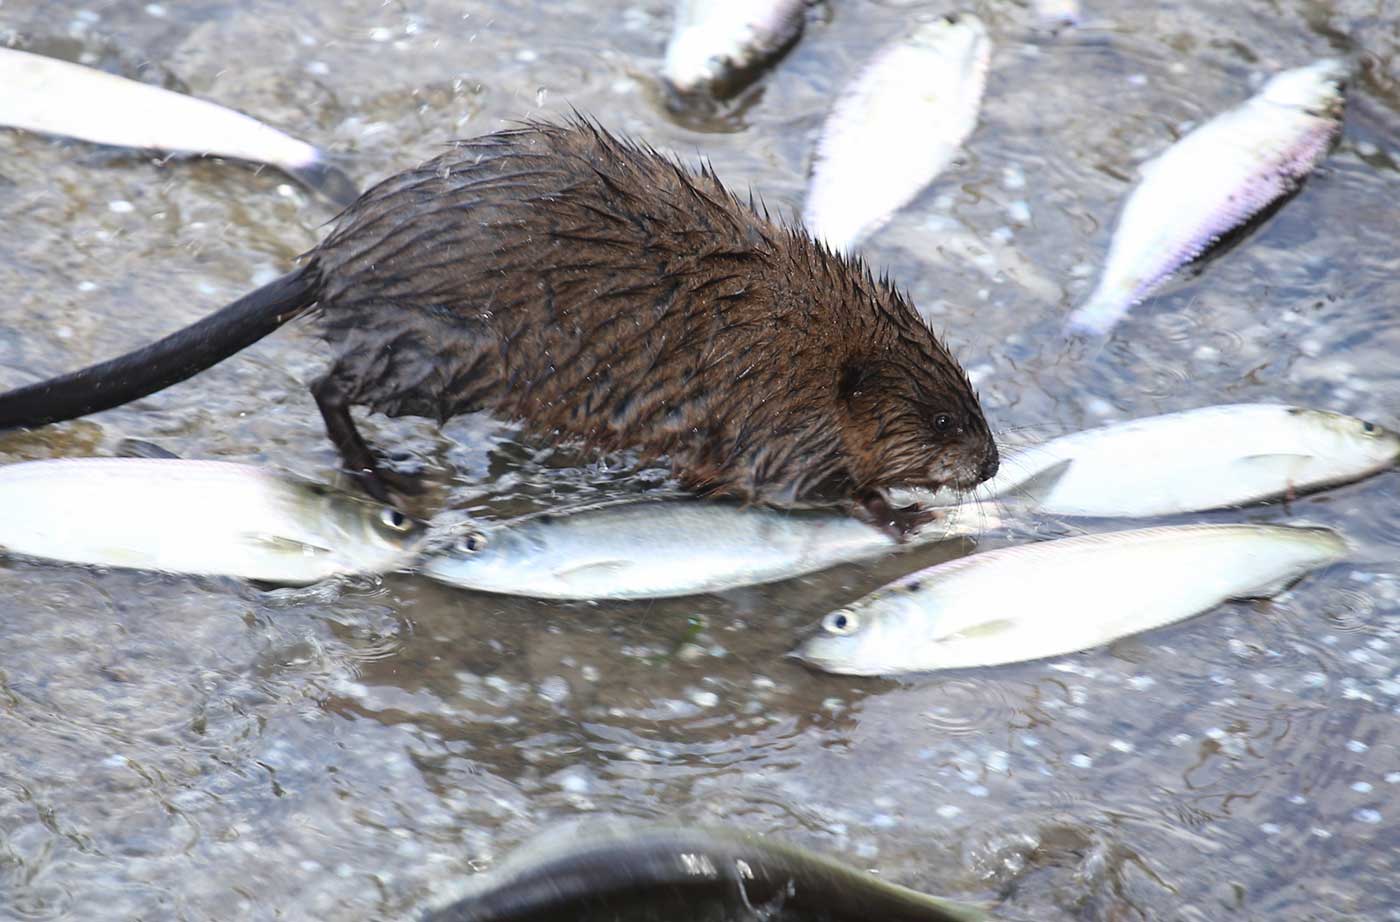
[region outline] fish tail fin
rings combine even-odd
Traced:
[[[316,302],[319,276],[314,268],[306,265],[238,299],[217,312],[143,348],[87,368],[0,394],[0,430],[41,426],[94,413],[131,402],[186,379],[263,338]]]
[[[1107,335],[1128,310],[1129,304],[1122,299],[1101,290],[1095,292],[1091,297],[1072,312],[1066,320],[1064,330],[1067,335],[1074,336],[1099,338]]]
[[[283,164],[278,167],[302,185],[340,207],[347,207],[356,201],[361,193],[357,184],[344,170],[318,153],[316,158],[301,164]]]

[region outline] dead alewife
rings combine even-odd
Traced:
[[[1340,131],[1347,69],[1340,60],[1325,59],[1307,66],[1278,73],[1248,101],[1207,121],[1139,169],[1140,180],[1122,209],[1098,287],[1067,321],[1070,333],[1092,336],[1106,335],[1127,311],[1162,286],[1180,268],[1206,254],[1220,239],[1295,191],[1326,154]]]

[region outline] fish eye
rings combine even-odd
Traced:
[[[473,554],[482,550],[487,546],[488,542],[486,536],[478,532],[472,532],[459,539],[457,543],[457,547],[458,551],[466,554]]]
[[[859,626],[859,620],[854,612],[842,610],[831,613],[824,617],[822,624],[823,629],[830,633],[843,636],[853,633]]]
[[[411,530],[411,520],[400,511],[392,507],[384,507],[380,512],[379,518],[382,524],[394,531],[402,533]]]
[[[1373,423],[1369,421],[1362,421],[1362,432],[1368,434],[1375,434],[1378,427]]]

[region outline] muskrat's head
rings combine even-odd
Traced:
[[[968,490],[996,474],[1000,457],[976,395],[960,365],[929,332],[925,343],[902,338],[883,351],[852,354],[840,365],[836,390],[845,449],[854,462],[852,472],[860,489],[900,485]]]

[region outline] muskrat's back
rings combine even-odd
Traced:
[[[976,398],[958,364],[904,299],[858,264],[829,253],[801,230],[782,227],[734,199],[707,168],[696,175],[647,148],[618,140],[588,122],[537,124],[458,143],[448,153],[377,185],[343,215],[333,235],[309,255],[320,282],[318,309],[338,359],[329,376],[350,401],[392,415],[450,416],[484,407],[520,420],[536,434],[669,455],[681,480],[693,488],[779,504],[857,497],[892,483],[971,486],[996,471],[996,451]]]

